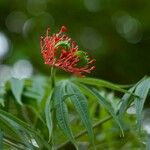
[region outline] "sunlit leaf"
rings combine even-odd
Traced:
[[[123,119],[123,116],[126,111],[130,106],[130,105],[135,99],[136,98],[141,98],[137,95],[131,93],[134,93],[136,88],[141,82],[145,80],[145,77],[143,78],[134,85],[133,84],[133,88],[132,86],[129,90],[128,89],[129,93],[125,93],[121,99],[120,104],[120,106],[118,112],[120,116],[121,119]]]
[[[23,94],[28,97],[35,99],[39,102],[41,101],[45,93],[45,88],[47,83],[44,77],[37,76],[32,79],[32,83],[30,87],[27,87]]]
[[[130,105],[133,100],[134,100],[134,96],[128,93],[125,93],[121,99],[120,104],[121,102],[118,112],[121,117],[123,116],[127,109]],[[136,87],[135,86],[131,88],[129,90],[130,93],[133,93]]]
[[[12,78],[10,81],[11,90],[17,102],[21,105],[22,105],[21,96],[23,91],[24,85],[24,80],[20,80],[18,79]]]
[[[135,101],[135,106],[136,110],[137,120],[138,129],[140,130],[142,118],[142,112],[146,98],[150,89],[150,78],[147,78],[141,82],[136,88],[135,90],[135,94],[139,96],[141,98],[136,98]]]
[[[1,104],[4,108],[5,104],[4,106],[4,100],[5,88],[4,86],[0,86],[0,106]]]

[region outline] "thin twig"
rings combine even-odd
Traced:
[[[109,120],[112,119],[112,116],[109,116],[97,122],[93,125],[93,128],[97,128],[98,127]],[[84,130],[82,131],[75,136],[75,139],[77,139],[82,136],[86,134],[87,134],[87,130]],[[57,150],[65,146],[71,142],[68,140],[67,141],[58,146],[56,149]]]

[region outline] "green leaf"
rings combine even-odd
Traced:
[[[4,108],[5,104],[4,103],[4,99],[0,97],[0,103]]]
[[[124,133],[122,127],[121,122],[120,122],[118,117],[110,103],[102,96],[101,96],[100,92],[96,89],[92,87],[89,87],[88,85],[87,90],[89,90],[89,92],[91,92],[97,99],[99,104],[103,106],[112,116],[120,128],[121,131],[123,136],[124,136]]]
[[[32,80],[32,84],[31,86],[26,88],[27,89],[23,92],[23,96],[24,95],[31,98],[36,99],[39,104],[44,96],[45,92],[45,87],[47,86],[47,82],[45,77],[41,76],[35,76]]]
[[[75,94],[70,97],[70,98],[76,109],[79,114],[80,118],[81,116],[82,121],[84,124],[86,128],[91,139],[93,144],[94,144],[94,136],[92,128],[92,125],[89,117],[88,106],[86,97],[84,96],[76,85],[69,81],[68,80],[66,88],[67,90],[67,94]]]
[[[28,125],[28,124],[17,118],[11,114],[0,109],[0,114],[1,116],[9,119],[10,121],[11,119],[10,124],[12,120],[13,121],[12,124],[14,122],[20,126],[24,129],[30,131],[30,132],[34,132],[31,127],[31,126]]]
[[[93,78],[74,78],[73,81],[81,82],[82,83],[95,86],[99,87],[103,87],[107,88],[121,92],[126,93],[128,93],[128,91],[122,88],[120,88],[122,87],[116,84],[111,83],[107,81]]]
[[[123,116],[125,112],[133,101],[136,99],[134,98],[140,98],[140,97],[134,94],[133,94],[136,88],[141,82],[145,80],[145,77],[143,78],[132,87],[128,90],[129,92],[124,94],[122,98],[121,97],[120,106],[118,112],[120,116],[121,119],[123,119]]]
[[[4,101],[5,90],[5,86],[0,86],[0,104],[4,107],[5,106]]]
[[[33,147],[29,141],[32,135],[33,136],[34,136],[34,132],[32,131],[31,126],[29,129],[29,126],[25,123],[18,119],[12,115],[2,110],[0,110],[0,121],[2,124],[5,132],[7,132],[6,128],[7,129],[8,129],[12,132],[10,133],[14,133],[13,136],[13,138],[15,134],[16,136],[14,137],[18,136],[17,137],[23,141],[24,141],[24,144],[27,145],[27,146],[32,148]]]
[[[10,124],[8,120],[5,119],[5,117],[2,117],[0,114],[0,125],[1,129],[6,133],[4,134],[9,134],[10,137],[11,135],[17,139],[19,139],[17,138],[21,139],[20,134],[20,133],[15,127]]]
[[[73,133],[72,133],[70,125],[69,120],[68,114],[67,107],[64,101],[64,96],[66,95],[65,90],[66,83],[65,81],[61,81],[55,86],[54,91],[53,97],[56,110],[56,117],[58,124],[63,131],[64,133],[69,139],[76,147],[77,149],[77,146],[73,136]]]
[[[24,80],[20,80],[18,79],[12,78],[10,81],[11,90],[17,102],[21,105],[22,105],[21,96],[23,91],[24,85]]]
[[[141,98],[136,98],[134,103],[135,103],[136,112],[137,120],[137,124],[139,131],[141,127],[142,116],[142,112],[146,98],[150,89],[150,78],[147,78],[140,83],[139,84],[136,88],[135,90],[135,94],[139,96]]]
[[[45,109],[46,123],[48,128],[49,134],[49,141],[51,139],[53,127],[52,116],[51,112],[52,113],[51,111],[53,110],[51,110],[52,106],[52,100],[51,95],[50,95],[47,100],[46,104]]]
[[[146,150],[150,150],[150,135],[148,133],[146,136]]]
[[[134,96],[128,93],[125,93],[121,99],[120,104],[121,102],[118,112],[121,118],[122,118],[127,109],[130,105],[134,99]],[[128,90],[130,93],[133,93],[136,87],[135,86],[131,88]]]

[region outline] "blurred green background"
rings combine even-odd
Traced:
[[[137,81],[145,75],[150,75],[150,4],[150,0],[71,0],[0,0],[0,80],[5,80],[4,77],[9,79],[10,75],[14,76],[25,77],[33,74],[40,73],[49,75],[50,69],[44,65],[40,52],[39,40],[41,35],[44,35],[48,26],[51,26],[51,32],[57,32],[60,28],[63,25],[67,26],[69,36],[78,43],[80,49],[88,51],[92,58],[96,58],[96,69],[90,76],[104,79],[115,82],[129,84]],[[63,71],[58,73],[64,73]]]

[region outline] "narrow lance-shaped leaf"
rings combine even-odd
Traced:
[[[94,144],[94,136],[92,128],[92,125],[89,117],[88,106],[86,97],[84,96],[76,85],[69,81],[67,83],[67,94],[75,94],[70,97],[70,98],[75,107],[81,118],[83,123],[84,123],[85,126],[92,141],[92,144]]]
[[[69,121],[68,110],[67,112],[67,107],[64,101],[64,97],[66,94],[64,90],[65,90],[66,82],[64,81],[59,82],[56,86],[55,85],[53,97],[54,101],[54,103],[56,110],[56,117],[58,124],[65,134],[69,139],[75,146],[78,149],[72,133]]]
[[[130,105],[131,103],[134,99],[133,95],[129,94],[129,93],[125,93],[121,99],[120,104],[121,102],[118,112],[120,116],[121,117],[122,117],[127,109]],[[128,90],[131,94],[132,92],[133,93],[135,89],[135,87],[133,87]]]
[[[4,119],[5,118],[0,117],[0,126],[1,130],[2,130],[6,133],[4,134],[9,134],[11,137],[13,134],[13,138],[14,136],[17,140],[18,139],[20,135],[17,130],[17,129],[13,127],[13,126],[9,124],[9,122]]]
[[[138,129],[140,130],[141,126],[142,116],[142,112],[146,98],[150,89],[150,78],[146,78],[148,79],[143,80],[137,87],[135,90],[135,94],[139,96],[141,98],[136,98],[135,101],[135,106],[136,110],[137,120]]]
[[[11,90],[17,102],[21,105],[22,105],[21,99],[22,91],[23,93],[24,84],[24,80],[20,80],[18,79],[12,78],[10,81]]]
[[[123,116],[125,112],[130,105],[135,99],[136,98],[141,98],[137,95],[133,94],[137,86],[138,85],[143,81],[145,80],[145,77],[141,79],[141,80],[128,90],[129,92],[130,93],[125,93],[121,99],[120,104],[120,106],[118,112],[121,120],[122,118],[123,120]]]
[[[52,116],[51,107],[52,109],[52,98],[51,100],[52,96],[50,95],[47,100],[46,104],[45,109],[46,123],[48,128],[49,134],[49,141],[51,139],[53,127]]]
[[[127,92],[128,94],[128,91],[120,87],[123,87],[120,85],[114,84],[107,81],[93,78],[74,78],[73,81],[81,82],[82,83],[95,86],[108,88],[114,90],[125,93]]]
[[[105,106],[105,108],[112,116],[120,128],[121,131],[123,136],[124,136],[124,133],[122,127],[121,122],[120,122],[118,117],[110,103],[102,96],[101,96],[100,92],[96,89],[92,87],[89,87],[88,85],[87,90],[89,90],[89,92],[91,92],[97,99],[99,104],[103,106],[104,108]]]
[[[32,147],[32,146],[29,141],[30,137],[29,138],[29,133],[31,136],[31,133],[27,132],[27,130],[20,125],[16,123],[16,122],[5,116],[1,114],[0,115],[0,125],[2,122],[2,126],[1,126],[5,133],[6,132],[8,135],[9,133],[7,133],[7,129],[12,133],[13,133],[13,137],[18,138],[22,141],[24,141],[24,145],[29,146],[27,147]]]
[[[0,86],[0,105],[2,105],[4,107],[5,106],[4,101],[5,90],[5,86]]]
[[[4,111],[0,109],[0,122],[2,122],[6,127],[7,128],[13,132],[11,133],[14,133],[18,137],[24,141],[25,145],[26,145],[31,148],[33,147],[29,141],[29,140],[31,137],[32,135],[34,138],[35,134],[37,134],[30,126],[21,120],[15,117],[9,113]]]
[[[30,126],[28,124],[17,118],[11,114],[0,109],[0,115],[10,119],[11,120],[22,127],[23,128],[30,131],[30,132],[34,133],[34,132]],[[10,123],[11,123],[11,122],[10,121]]]

